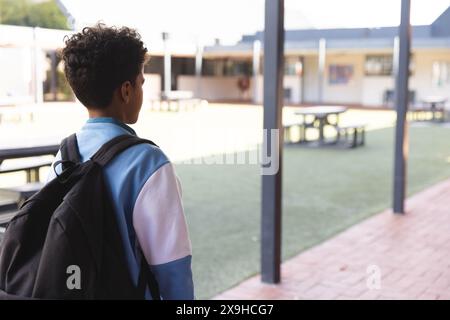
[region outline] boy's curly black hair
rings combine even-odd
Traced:
[[[64,62],[64,69],[66,77],[76,96],[86,107],[105,108],[111,103],[114,91],[126,81],[130,81],[135,86],[135,80],[147,58],[147,49],[144,45],[139,34],[133,29],[126,27],[119,28],[107,27],[103,24],[98,24],[93,27],[86,27],[80,32],[65,39],[66,46],[62,51],[62,58]]]

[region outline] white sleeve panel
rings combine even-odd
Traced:
[[[135,202],[133,213],[133,225],[140,245],[150,265],[157,265],[166,263],[191,255],[191,245],[186,221],[182,204],[180,187],[172,163],[166,163],[151,175],[142,188]]]

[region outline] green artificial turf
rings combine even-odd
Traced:
[[[308,149],[289,146],[284,149],[283,182],[283,260],[329,238],[335,234],[364,219],[389,207],[392,199],[392,176],[394,141],[394,132],[392,128],[367,132],[367,146],[353,150],[331,149]],[[229,288],[259,271],[261,179],[257,165],[196,165],[176,164],[177,172],[182,181],[184,202],[193,248],[193,269],[197,299],[209,298]],[[410,151],[408,169],[408,194],[414,193],[450,176],[450,129],[440,126],[410,127]]]

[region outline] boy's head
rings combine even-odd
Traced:
[[[116,28],[107,27],[99,23],[95,27],[86,27],[79,33],[73,35],[65,41],[66,46],[62,51],[62,57],[64,61],[64,68],[66,77],[76,96],[92,114],[104,114],[117,116],[126,123],[136,123],[142,103],[143,94],[142,87],[144,81],[143,68],[147,58],[147,51],[138,33],[134,30],[126,27]]]

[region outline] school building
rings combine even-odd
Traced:
[[[284,98],[287,104],[336,104],[359,105],[370,107],[389,106],[393,99],[398,27],[376,28],[287,30],[285,36]],[[146,99],[158,99],[163,91],[191,91],[194,96],[213,101],[243,101],[262,102],[263,82],[262,74],[264,37],[262,31],[252,35],[244,35],[240,41],[233,45],[222,45],[218,39],[213,45],[201,46],[196,43],[174,38],[167,34],[142,39],[148,44],[152,57],[145,69],[146,79]],[[33,101],[37,102],[64,99],[60,92],[62,69],[55,51],[63,46],[63,37],[71,32],[65,31],[0,25],[0,105],[8,101]],[[431,24],[412,28],[412,51],[410,87],[412,101],[417,102],[429,96],[442,96],[450,98],[450,7]]]

